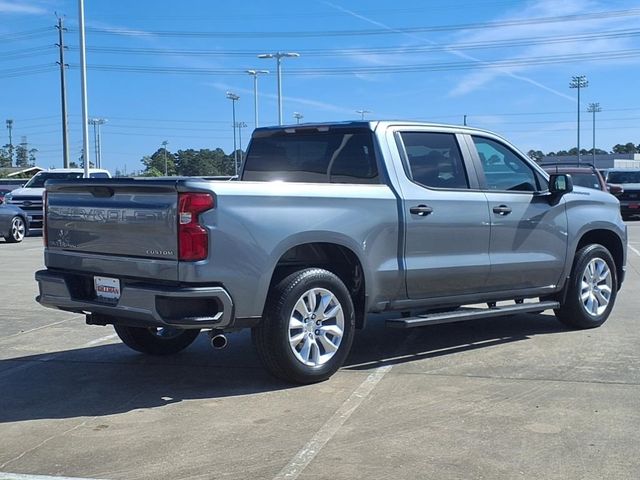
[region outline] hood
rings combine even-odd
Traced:
[[[42,196],[45,190],[44,188],[26,188],[23,187],[13,190],[6,195],[11,195],[12,197],[23,196]]]

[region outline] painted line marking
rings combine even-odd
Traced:
[[[632,246],[631,244],[628,244],[628,248],[633,251],[636,255],[640,256],[640,251]]]
[[[385,375],[393,367],[389,366],[384,366],[378,368],[368,376],[312,438],[293,458],[288,465],[287,464],[273,480],[295,480],[311,462],[328,441],[332,438],[353,413],[369,395],[373,389],[382,379]]]
[[[97,345],[98,344],[103,343],[116,338],[118,334],[111,334],[106,336],[105,336],[88,342],[81,347],[81,348],[85,348]]]
[[[93,479],[76,477],[58,476],[34,475],[3,472],[0,472],[0,480],[99,480],[97,479]]]

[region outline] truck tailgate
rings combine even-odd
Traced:
[[[46,225],[47,245],[46,261],[49,268],[61,268],[130,276],[154,275],[156,279],[177,280],[178,263],[177,208],[178,196],[175,180],[142,181],[127,179],[117,180],[81,180],[73,182],[56,182],[47,185],[47,221]]]

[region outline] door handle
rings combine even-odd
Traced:
[[[410,212],[411,214],[415,214],[419,216],[425,216],[433,212],[432,208],[426,205],[420,205],[416,206],[410,207]]]
[[[512,212],[512,209],[506,205],[501,205],[493,207],[493,212],[500,215],[507,215]]]

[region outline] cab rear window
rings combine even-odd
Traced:
[[[275,181],[296,182],[374,184],[379,183],[379,176],[376,158],[374,151],[372,135],[371,131],[338,129],[340,130],[287,133],[254,137],[247,153],[242,179],[246,181]]]

